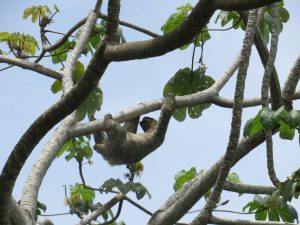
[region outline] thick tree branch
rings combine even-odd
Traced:
[[[75,110],[84,100],[88,96],[90,92],[97,84],[100,78],[103,74],[109,62],[103,58],[103,45],[99,45],[92,60],[90,62],[83,77],[69,93],[68,93],[39,117],[28,129],[21,138],[14,148],[7,161],[2,171],[0,178],[0,225],[8,225],[8,220],[9,210],[6,206],[9,204],[13,187],[21,169],[33,149],[49,130],[60,121]],[[89,21],[92,23],[88,26],[92,26],[96,22],[97,16],[97,12],[94,12],[90,15],[95,19]]]
[[[273,65],[271,80],[270,86],[271,98],[272,110],[276,110],[280,107],[282,103],[281,98],[281,89],[279,80],[277,72],[275,67]],[[257,26],[255,33],[254,39],[255,45],[263,65],[266,66],[268,60],[269,54],[268,48],[258,27]],[[247,23],[248,17],[248,12],[246,11],[240,11],[239,13],[240,15],[243,19],[245,23]]]
[[[36,72],[43,75],[59,80],[61,80],[62,76],[62,74],[61,73],[51,69],[45,67],[39,64],[30,62],[26,60],[22,59],[11,58],[7,56],[3,55],[0,55],[0,63],[6,63],[12,65],[13,65]]]
[[[108,46],[105,50],[105,57],[112,61],[122,61],[136,59],[140,59],[152,57],[159,56],[176,49],[185,44],[191,41],[203,28],[208,22],[214,12],[211,6],[212,5],[210,0],[201,0],[194,8],[186,20],[178,28],[171,32],[163,36],[155,38],[150,40],[127,43],[115,46]]]
[[[283,222],[265,221],[254,221],[239,219],[231,219],[223,218],[212,216],[210,220],[211,225],[212,224],[229,225],[242,225],[240,224],[247,225],[296,225],[298,224]]]
[[[226,181],[224,185],[224,190],[234,192],[240,193],[257,194],[271,194],[275,189],[275,187],[268,186],[250,185],[245,184]]]
[[[263,108],[268,107],[269,103],[268,94],[269,92],[271,79],[272,75],[272,71],[274,67],[274,64],[277,52],[279,32],[279,12],[278,5],[273,3],[272,7],[273,17],[273,21],[272,26],[273,24],[271,43],[270,52],[266,66],[265,65],[265,70],[263,78],[261,90],[262,102],[262,106]],[[270,131],[266,131],[265,136],[266,134],[266,149],[268,174],[274,186],[279,186],[280,182],[276,175],[275,168],[274,170],[273,151],[273,147],[272,132]]]
[[[210,169],[206,170],[204,174],[199,175],[189,182],[185,183],[182,188],[181,188],[168,198],[168,199],[154,214],[151,219],[148,223],[148,225],[160,225],[173,224],[177,221],[189,211],[198,201],[214,184],[221,167],[224,157],[221,157]],[[264,132],[260,132],[248,138],[244,138],[239,142],[237,154],[234,163],[236,163],[240,160],[252,150],[262,143],[265,139]]]
[[[295,92],[300,76],[300,56],[298,56],[298,57],[292,68],[288,77],[284,85],[282,92],[282,97],[283,105],[285,106],[286,110],[291,110],[293,107],[293,96]]]
[[[241,124],[241,119],[243,106],[242,105],[244,97],[245,82],[251,54],[251,48],[254,41],[254,35],[256,26],[257,16],[257,9],[250,12],[241,54],[241,59],[237,79],[235,90],[234,103],[233,107],[231,127],[229,139],[226,152],[224,158],[216,183],[212,192],[208,200],[200,214],[191,222],[191,225],[206,225],[209,221],[211,214],[217,203],[220,197],[223,187],[233,163],[236,154],[240,132]]]
[[[257,8],[279,2],[279,0],[213,0],[213,3],[212,3],[216,9],[218,9],[228,11],[244,10],[248,10]]]

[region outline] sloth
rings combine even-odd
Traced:
[[[103,124],[104,128],[97,140],[94,149],[103,156],[103,158],[113,165],[122,165],[131,164],[139,161],[158,148],[163,143],[170,119],[173,113],[175,106],[175,99],[174,95],[170,94],[164,99],[164,102],[161,108],[161,112],[158,121],[150,117],[144,117],[140,124],[145,133],[136,133],[139,117],[125,123],[123,127],[113,119],[112,115],[110,114],[105,115]]]

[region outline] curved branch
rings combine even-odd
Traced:
[[[85,225],[89,223],[93,220],[95,219],[105,212],[110,209],[119,202],[123,200],[124,199],[124,195],[122,194],[118,194],[110,200],[110,201],[103,205],[98,207],[96,210],[90,213],[86,216],[77,224],[75,225]]]
[[[274,3],[279,2],[279,0],[214,0],[213,3],[215,8],[222,10],[229,11],[244,10],[248,10],[258,8],[263,6],[270,5]]]
[[[265,67],[265,70],[263,78],[261,90],[262,102],[262,107],[268,107],[269,100],[268,98],[268,94],[269,92],[272,73],[273,67],[274,69],[274,64],[276,57],[278,45],[279,27],[279,13],[278,4],[274,4],[272,5],[273,19],[273,25],[271,43],[270,52],[267,63]],[[265,136],[266,134],[267,164],[267,165],[269,177],[272,182],[274,186],[279,186],[280,182],[276,175],[275,168],[274,170],[273,151],[273,146],[272,135],[271,131],[266,131]]]
[[[277,110],[282,104],[281,93],[281,89],[279,80],[277,72],[275,67],[273,65],[271,80],[270,88],[271,96],[271,100],[272,108],[273,110]],[[266,66],[268,60],[269,54],[268,48],[258,27],[257,26],[255,33],[254,39],[255,45],[263,65]],[[240,15],[243,19],[246,25],[248,18],[248,12],[246,11],[240,11],[239,13]]]
[[[51,69],[45,67],[39,64],[30,62],[26,60],[22,59],[12,58],[9,57],[4,55],[0,55],[0,63],[5,63],[13,65],[36,72],[40,74],[59,80],[61,80],[62,76],[62,74],[61,73]]]
[[[239,183],[234,182],[226,181],[224,185],[224,190],[234,192],[240,193],[257,194],[271,194],[275,189],[274,187],[268,186],[250,185]]]
[[[229,225],[242,225],[240,224],[247,225],[296,225],[298,224],[283,222],[265,221],[255,221],[239,219],[231,219],[223,218],[212,216],[209,222],[212,224]]]
[[[77,83],[75,87],[56,103],[35,120],[34,122],[23,135],[12,151],[4,167],[0,176],[0,197],[1,201],[0,208],[0,224],[7,225],[8,221],[9,211],[6,206],[9,204],[13,187],[21,169],[33,149],[49,130],[60,121],[75,110],[84,100],[88,96],[90,92],[97,84],[100,78],[103,74],[109,62],[103,58],[103,45],[100,45],[96,50],[95,54],[88,66],[82,79]],[[97,16],[97,12],[92,12],[92,18],[88,26],[92,26],[96,20]]]
[[[296,88],[297,85],[300,78],[300,55],[299,55],[296,60],[296,61],[293,66],[287,79],[282,90],[282,97],[283,105],[285,106],[286,110],[291,110],[293,107],[293,96],[295,92]]]
[[[52,162],[54,160],[58,150],[60,149],[67,139],[66,131],[77,122],[76,111],[70,115],[63,120],[61,125],[55,132],[48,143],[46,144],[35,165],[32,169],[28,177],[25,185],[23,190],[22,197],[21,206],[29,213],[31,218],[32,218],[35,212],[37,198],[39,189],[43,179]],[[97,17],[96,13],[92,11],[89,15],[85,25],[83,26],[81,34],[71,56],[67,60],[66,66],[64,70],[64,76],[62,80],[62,84],[64,93],[65,94],[69,93],[74,86],[72,77],[74,68],[77,61],[84,49]],[[95,6],[100,6],[102,1],[99,0]]]
[[[198,225],[206,225],[209,221],[212,211],[216,206],[216,205],[219,200],[223,187],[233,163],[236,153],[238,145],[238,141],[240,133],[241,123],[242,109],[243,109],[242,105],[244,97],[245,82],[251,54],[251,48],[254,41],[254,35],[256,26],[257,16],[257,9],[250,12],[247,26],[241,54],[242,58],[240,63],[235,90],[234,104],[233,106],[231,127],[229,139],[226,152],[224,158],[216,183],[212,192],[208,200],[200,214],[191,222],[191,225],[197,224]]]
[[[215,182],[221,167],[224,157],[221,157],[210,169],[206,170],[204,174],[200,175],[200,174],[192,180],[184,184],[181,188],[168,198],[168,199],[153,215],[147,225],[156,225],[173,224],[177,221],[188,212],[207,191],[213,186]],[[238,149],[234,162],[234,164],[240,160],[246,155],[259,145],[265,140],[264,132],[260,132],[248,138],[244,138],[239,142]]]
[[[209,21],[215,10],[212,7],[211,0],[201,0],[193,9],[185,21],[178,28],[171,32],[159,37],[150,40],[127,43],[122,44],[115,46],[107,46],[104,53],[106,58],[112,61],[121,61],[146,58],[158,56],[162,55],[168,52],[172,51],[189,42],[198,34],[200,33],[203,28]]]

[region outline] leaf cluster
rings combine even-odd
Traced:
[[[0,42],[5,42],[8,46],[10,50],[16,57],[21,58],[25,57],[29,55],[35,55],[37,49],[39,49],[38,43],[34,37],[28,34],[26,34],[18,32],[11,33],[7,32],[0,32]]]
[[[296,220],[298,221],[298,216],[297,212],[293,206],[289,204],[275,191],[269,196],[262,197],[258,195],[255,195],[253,201],[252,201],[248,203],[242,208],[244,212],[247,208],[249,213],[255,213],[255,219],[258,220],[264,221],[268,219],[270,221],[279,221],[281,220],[285,222],[289,222],[293,223],[295,219]]]
[[[112,179],[107,180],[101,185],[100,190],[102,192],[106,192],[104,193],[111,192],[115,189],[116,189],[121,192],[121,193],[126,194],[129,192],[133,192],[136,194],[136,198],[139,200],[141,199],[147,194],[149,198],[151,198],[151,194],[149,192],[146,187],[139,182],[135,183],[136,182],[127,181],[129,182],[123,183],[120,179],[116,179],[110,178]]]
[[[238,13],[234,11],[220,11],[215,21],[216,24],[220,19],[222,28],[230,22],[232,22],[232,25],[234,29],[236,29],[240,28],[245,31],[246,30],[246,26],[242,19],[241,21]],[[261,32],[263,38],[266,44],[268,44],[270,37],[271,32],[272,34],[273,27],[272,23],[273,23],[272,15],[272,11],[271,7],[267,7],[261,20],[259,26],[258,26]],[[282,1],[278,3],[279,7],[279,27],[280,33],[283,29],[283,23],[286,23],[289,19],[289,13],[285,7],[283,1]]]
[[[90,140],[89,136],[86,140],[84,137],[79,137],[70,140],[66,142],[57,154],[57,158],[59,157],[66,152],[68,153],[65,157],[66,160],[68,161],[74,158],[79,162],[82,163],[84,159],[87,159],[89,163],[91,162],[90,160],[93,155],[93,150],[90,145],[89,138]]]
[[[43,19],[47,18],[49,16],[53,14],[47,5],[41,6],[43,5],[39,5],[37,6],[33,6],[25,9],[23,13],[23,19],[26,19],[31,16],[31,19],[32,23],[35,23],[39,17]],[[54,5],[54,7],[56,10],[58,9],[56,5]]]
[[[171,15],[164,24],[161,28],[164,34],[168,33],[179,27],[188,16],[190,11],[192,11],[193,8],[191,4],[190,3],[186,3],[188,4],[181,6],[177,8],[176,12]],[[211,37],[208,31],[207,26],[205,26],[199,35],[196,36],[194,42],[196,46],[199,46],[204,43],[211,38]],[[180,48],[182,50],[186,49],[189,45],[188,43]]]
[[[74,213],[80,215],[80,216],[86,214],[90,211],[93,211],[94,209],[93,205],[93,201],[95,197],[95,192],[92,190],[84,188],[82,184],[80,184],[76,183],[74,186],[70,184],[70,196],[66,199],[66,203],[70,208],[70,213]]]
[[[170,93],[172,93],[176,96],[181,96],[193,94],[204,90],[212,86],[215,82],[213,78],[209,76],[204,74],[204,72],[199,69],[192,71],[188,68],[178,70],[175,75],[169,80],[165,86],[163,91],[163,95],[166,96]],[[188,107],[184,107],[175,109],[173,116],[176,120],[181,122],[185,120],[187,111],[190,118],[194,119],[199,118],[204,110],[210,107],[211,103],[202,103],[197,105]]]
[[[295,129],[299,129],[300,123],[300,112],[296,110],[286,111],[284,107],[280,108],[275,112],[267,107],[263,107],[255,117],[248,120],[244,128],[244,137],[252,136],[258,132],[263,130],[270,131],[276,127],[279,127],[279,134],[282,139],[286,139],[291,140],[294,138],[295,133]]]

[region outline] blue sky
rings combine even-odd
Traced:
[[[181,169],[189,169],[194,165],[198,170],[207,169],[225,152],[230,126],[231,110],[213,106],[204,112],[202,117],[196,120],[186,119],[182,124],[172,119],[164,145],[152,154],[143,160],[145,170],[140,180],[148,189],[152,195],[152,199],[144,198],[140,203],[152,212],[156,209],[174,192],[172,188],[174,175]],[[177,50],[158,58],[111,64],[101,81],[100,86],[104,93],[104,101],[101,112],[97,114],[98,119],[107,113],[115,113],[144,101],[161,98],[164,85],[179,69],[190,66],[191,62],[192,48],[184,51]],[[0,100],[2,104],[0,121],[1,127],[0,147],[1,151],[0,166],[2,167],[14,146],[23,133],[36,118],[61,96],[51,94],[50,89],[53,80],[35,73],[20,69],[14,68],[0,73]],[[62,10],[54,19],[55,21],[49,29],[64,32],[76,22],[85,17],[94,4],[92,0],[81,1],[77,0],[53,1],[36,0],[32,1],[2,0],[0,4],[1,8],[1,17],[0,31],[14,32],[18,31],[32,34],[38,39],[39,27],[28,20],[22,20],[22,13],[25,8],[33,5],[44,4],[51,6],[55,3]],[[40,191],[39,200],[48,206],[47,214],[67,212],[68,208],[64,204],[64,191],[63,186],[80,182],[76,162],[66,162],[63,157],[54,162],[46,176]],[[132,0],[122,2],[121,19],[141,26],[158,33],[163,23],[177,7],[188,2],[182,0],[170,1]],[[217,79],[221,76],[240,49],[243,38],[242,32],[235,30],[225,32],[217,32],[211,33],[212,39],[205,45],[204,60],[207,66],[207,74]],[[296,0],[287,0],[286,6],[291,16],[289,23],[285,25],[281,35],[276,64],[280,81],[284,82],[290,69],[299,53],[300,45],[299,39],[300,3]],[[248,184],[271,184],[267,175],[265,156],[265,146],[262,145],[237,164],[231,171],[238,173],[242,181]],[[300,166],[297,159],[300,157],[297,137],[292,141],[279,140],[276,134],[274,138],[275,146],[274,151],[275,165],[279,178],[283,179]],[[99,155],[95,154],[93,159],[95,164],[84,168],[87,182],[92,186],[98,187],[108,178],[123,178],[125,167],[110,167]],[[246,97],[254,97],[259,96],[261,79],[263,72],[263,68],[257,56],[257,52],[254,48],[248,76],[246,91]],[[23,169],[14,190],[15,199],[20,199],[23,184],[32,165],[45,144],[50,137],[49,133],[36,148]],[[145,224],[149,217],[126,202],[120,218],[128,224]],[[239,197],[235,194],[224,192],[221,199],[231,199],[226,209],[240,210],[252,196]],[[147,39],[148,37],[131,30],[124,28],[124,35],[128,41]],[[51,218],[57,224],[73,224],[78,221],[75,215]],[[220,94],[226,97],[233,97],[235,79],[229,82]],[[255,115],[260,108],[246,109],[244,113],[244,122]],[[96,200],[104,203],[110,196],[100,195]],[[49,60],[44,60],[44,65],[53,67]],[[300,209],[300,202],[293,202],[294,207]],[[208,27],[217,27],[212,20]],[[51,35],[52,42],[60,36]],[[196,205],[195,210],[201,208],[203,201],[200,205]],[[157,111],[150,116],[157,117]],[[199,49],[196,54],[199,58]],[[300,105],[295,102],[296,108]],[[197,1],[191,1],[192,5]],[[53,68],[59,69],[57,65]]]

